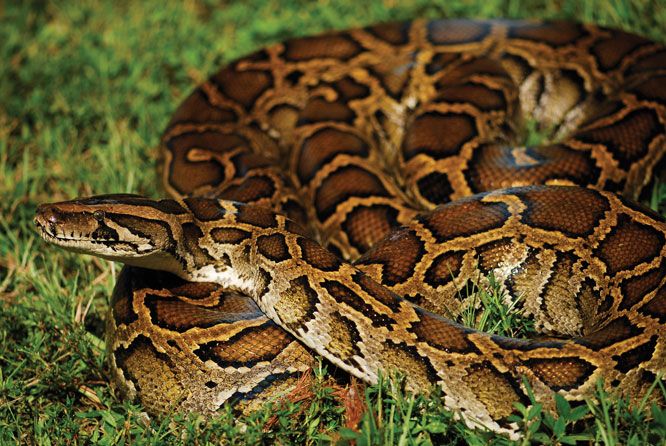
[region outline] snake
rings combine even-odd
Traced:
[[[125,263],[112,296],[106,328],[112,380],[126,397],[138,399],[151,414],[182,410],[214,415],[225,404],[253,411],[273,395],[291,390],[319,354],[340,369],[368,383],[376,383],[382,373],[401,373],[408,391],[438,391],[444,404],[468,424],[515,437],[517,426],[508,420],[518,402],[555,411],[555,393],[574,403],[593,396],[598,384],[635,398],[663,376],[666,366],[666,222],[662,216],[638,203],[663,168],[666,137],[666,46],[620,30],[564,21],[442,19],[390,23],[287,40],[258,50],[223,67],[184,99],[161,138],[160,176],[169,199],[153,199],[131,194],[111,194],[40,205],[34,220],[43,239],[66,249]],[[528,338],[505,337],[463,326],[454,319],[473,304],[463,291],[472,283],[486,283],[491,275],[540,333]],[[538,129],[538,141],[526,141],[529,128]]]

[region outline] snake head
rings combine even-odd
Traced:
[[[103,195],[55,203],[45,204],[38,206],[34,221],[42,238],[51,243],[71,251],[88,254],[137,266],[173,271],[175,241],[181,226],[179,215],[185,214],[185,210],[174,200],[164,200],[158,201],[135,195],[119,194],[117,195]]]

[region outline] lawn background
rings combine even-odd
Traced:
[[[666,3],[642,0],[586,1],[390,1],[191,1],[179,2],[135,1],[0,1],[0,444],[164,444],[224,442],[312,442],[355,437],[339,426],[344,423],[338,401],[323,387],[314,390],[321,399],[302,414],[292,415],[299,407],[284,407],[274,430],[263,429],[271,411],[246,421],[246,431],[232,424],[230,413],[212,422],[178,415],[146,422],[139,406],[117,400],[108,386],[103,341],[103,319],[118,267],[107,262],[62,252],[39,241],[31,221],[37,203],[100,193],[134,192],[156,197],[161,195],[154,171],[159,137],[171,114],[188,93],[220,65],[264,45],[290,37],[384,21],[422,17],[510,17],[565,18],[623,28],[665,42]],[[398,394],[373,407],[375,416],[364,419],[357,441],[375,444],[399,442],[504,442],[502,438],[468,432],[458,424],[451,428],[433,401],[403,398]],[[662,410],[647,421],[638,414],[634,424],[608,418],[592,428],[566,428],[566,435],[580,435],[591,440],[626,443],[665,439],[666,419]],[[536,441],[563,439],[544,421],[544,437],[532,437]],[[375,403],[377,389],[391,390],[389,385],[369,390]]]

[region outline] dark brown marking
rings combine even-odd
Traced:
[[[113,291],[111,302],[111,310],[116,326],[127,325],[139,319],[132,307],[134,289],[137,285],[132,280],[133,270],[129,267],[125,267],[121,271]]]
[[[166,144],[173,157],[168,166],[169,170],[168,180],[170,185],[183,195],[188,195],[205,186],[216,186],[225,181],[225,170],[223,165],[213,157],[196,161],[190,160],[190,152],[194,150],[206,152],[213,154],[222,154],[232,149],[240,147],[249,147],[249,142],[242,136],[235,133],[224,133],[209,131],[207,132],[185,133],[169,139]]]
[[[261,70],[236,71],[231,67],[221,70],[210,79],[219,90],[224,95],[243,106],[247,110],[251,110],[259,97],[274,86],[274,82],[270,72]]]
[[[633,34],[617,31],[615,31],[612,37],[596,42],[590,49],[591,53],[596,57],[597,64],[601,71],[609,71],[617,68],[629,53],[642,46],[651,42],[643,38]]]
[[[345,304],[367,317],[371,322],[373,326],[379,327],[383,326],[388,327],[396,323],[394,319],[386,314],[381,314],[375,311],[373,307],[368,304],[355,292],[341,283],[336,281],[328,280],[321,284],[328,292],[330,296],[338,302]]]
[[[472,197],[445,204],[431,213],[417,218],[433,235],[439,244],[457,237],[465,237],[502,227],[509,215],[506,204],[497,202],[487,203],[480,201],[479,197]]]
[[[635,95],[640,100],[656,102],[663,106],[666,106],[666,74],[663,75],[653,76],[630,88],[627,90]]]
[[[289,40],[284,45],[285,47],[284,56],[287,60],[294,61],[303,61],[315,59],[332,59],[345,61],[350,59],[361,52],[362,48],[346,34],[341,33],[320,36],[308,37]]]
[[[646,108],[641,108],[630,112],[616,122],[603,127],[584,130],[575,134],[574,138],[589,144],[600,144],[608,148],[615,159],[619,161],[620,165],[625,168],[645,156],[649,149],[652,140],[664,132],[664,126],[661,122],[656,111]]]
[[[629,67],[628,74],[648,73],[663,70],[666,65],[666,50],[662,47],[654,53],[648,53],[644,55]]]
[[[424,281],[429,285],[436,289],[439,286],[443,286],[451,282],[457,275],[460,271],[464,254],[464,252],[447,252],[437,256],[429,267],[425,272]]]
[[[514,148],[505,145],[495,144],[484,144],[475,148],[471,159],[465,172],[465,176],[474,193],[527,184],[544,184],[549,181],[556,180],[567,180],[578,185],[596,184],[600,170],[587,151],[574,150],[562,144],[534,147],[528,147],[524,149],[526,157],[533,161],[529,163],[522,163],[517,160],[514,154]]]
[[[476,121],[472,116],[462,113],[453,113],[427,112],[416,117],[413,122],[407,129],[402,150],[406,161],[423,152],[435,159],[441,159],[458,154],[465,143],[471,141],[479,135],[479,131],[476,125]]]
[[[425,252],[424,243],[413,231],[403,230],[392,234],[390,238],[374,247],[360,259],[358,260],[357,264],[382,264],[382,282],[390,286],[393,286],[399,283],[403,283],[413,275],[414,268],[421,259]]]
[[[411,26],[411,22],[405,21],[395,23],[375,25],[367,28],[365,30],[380,39],[392,45],[404,45],[409,42],[409,31]]]
[[[269,235],[263,235],[257,238],[257,248],[259,253],[265,257],[276,262],[279,262],[287,260],[291,258],[285,239],[284,235],[277,233]]]
[[[233,185],[226,188],[217,197],[222,199],[247,203],[254,202],[266,198],[271,199],[279,188],[271,177],[267,175],[257,175],[244,178],[240,185]]]
[[[472,330],[444,319],[438,316],[420,309],[416,309],[419,320],[412,324],[412,332],[425,342],[434,347],[450,353],[481,354],[474,344],[468,340],[468,334],[474,332]]]
[[[647,316],[655,318],[662,324],[666,323],[666,286],[662,286],[653,298],[647,303],[639,309],[640,313],[641,313]]]
[[[623,298],[620,303],[619,310],[628,310],[644,298],[648,294],[657,288],[666,275],[666,259],[663,258],[658,268],[649,271],[641,275],[635,275],[625,281],[621,286]]]
[[[645,330],[632,324],[626,316],[622,316],[612,321],[601,329],[582,338],[576,339],[576,343],[598,350],[602,349],[614,344],[639,335]]]
[[[225,341],[213,341],[204,344],[194,353],[203,361],[211,360],[222,368],[231,367],[237,368],[244,367],[252,367],[261,362],[268,362],[272,360],[288,346],[291,342],[295,342],[291,336],[271,321],[267,321],[259,326],[245,329]]]
[[[192,213],[194,217],[201,221],[210,221],[222,219],[226,215],[227,211],[221,207],[218,201],[212,199],[199,197],[187,197],[184,201]]]
[[[206,307],[183,301],[175,296],[158,295],[150,293],[146,295],[145,304],[150,311],[152,323],[156,326],[181,333],[196,327],[206,328],[221,324],[228,324],[243,320],[249,320],[262,317],[262,313],[255,309],[248,308],[243,311],[229,311],[233,306],[222,304],[211,307]]]
[[[651,227],[634,221],[627,214],[619,214],[617,225],[603,241],[601,241],[595,253],[607,266],[609,275],[614,275],[619,271],[628,270],[644,262],[649,262],[661,253],[664,243],[664,235]]]
[[[179,106],[169,123],[169,128],[181,123],[200,123],[217,122],[221,123],[228,122],[233,122],[237,120],[238,116],[233,110],[214,105],[210,101],[207,95],[202,88],[198,88]]]
[[[522,221],[530,226],[547,230],[558,231],[573,237],[582,237],[592,235],[599,221],[604,218],[610,207],[608,200],[597,192],[590,189],[567,187],[558,188],[550,187],[535,187],[525,190],[520,190],[514,192],[527,207],[522,215]]]
[[[446,203],[452,200],[450,198],[454,190],[446,174],[434,171],[424,176],[417,181],[417,185],[418,191],[425,200],[434,205]]]
[[[386,287],[374,280],[367,275],[361,272],[357,272],[351,277],[352,281],[359,285],[364,292],[369,296],[394,311],[399,311],[401,299]]]
[[[360,205],[355,207],[348,214],[341,226],[348,236],[350,245],[354,247],[362,254],[366,251],[390,232],[394,228],[398,226],[397,218],[399,213],[397,209],[389,205]]]
[[[536,358],[525,361],[524,364],[534,372],[536,376],[554,391],[565,390],[570,390],[580,386],[591,376],[596,367],[581,358],[571,357],[566,357],[562,358]]]
[[[218,243],[238,244],[247,239],[251,237],[251,233],[246,231],[234,228],[213,228],[210,233],[214,241]]]
[[[560,47],[574,44],[580,39],[589,34],[582,25],[574,23],[561,21],[553,21],[551,22],[533,23],[523,22],[510,27],[508,33],[508,37],[533,41],[539,43],[544,43],[556,47]]]
[[[340,168],[333,172],[322,182],[315,195],[315,206],[319,220],[323,222],[335,213],[337,206],[342,203],[353,197],[364,197],[375,196],[388,197],[389,193],[385,188],[381,181],[372,173],[360,167],[351,165],[347,165]]]
[[[182,225],[183,235],[183,243],[185,246],[187,252],[191,255],[194,262],[194,265],[197,269],[206,265],[215,263],[215,259],[202,247],[206,245],[200,241],[204,235],[200,228],[195,223],[185,223]]]
[[[297,126],[302,126],[316,123],[329,121],[353,124],[356,117],[354,110],[349,107],[347,103],[341,100],[333,101],[329,101],[323,98],[315,97],[310,99],[299,115]]]
[[[238,212],[236,216],[236,220],[237,222],[249,224],[261,228],[273,228],[277,227],[276,214],[270,209],[266,207],[255,205],[247,205],[243,206],[238,206]]]
[[[309,238],[299,237],[297,243],[301,250],[301,256],[308,264],[317,269],[324,271],[333,271],[338,270],[341,265],[340,259],[317,243]]]
[[[368,156],[368,147],[366,141],[351,133],[342,131],[338,129],[326,127],[317,131],[304,140],[299,153],[297,170],[298,176],[302,183],[307,184],[324,165],[330,162],[340,154],[346,154],[355,155],[364,158]]]
[[[617,362],[616,369],[624,373],[636,368],[643,362],[650,360],[655,352],[658,336],[653,336],[646,342],[633,349],[619,355],[615,355],[611,358]]]
[[[469,82],[461,85],[449,86],[438,94],[435,99],[436,102],[461,103],[470,103],[483,111],[502,111],[507,109],[507,100],[502,90],[498,89],[494,89],[479,83]]]

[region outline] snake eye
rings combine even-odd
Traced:
[[[104,221],[105,215],[104,211],[100,210],[97,210],[93,212],[93,216],[95,219],[96,220],[101,223]]]

